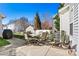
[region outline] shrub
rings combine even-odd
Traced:
[[[61,33],[61,42],[64,44],[69,42],[69,37],[66,33],[66,32],[62,30]]]
[[[50,33],[49,35],[49,39],[50,41],[54,41],[55,36],[54,33]]]
[[[11,39],[13,36],[13,34],[11,30],[9,29],[5,29],[2,34],[3,38],[6,39]]]

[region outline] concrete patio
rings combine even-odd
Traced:
[[[68,54],[68,50],[66,49],[54,48],[53,48],[50,46],[21,46],[23,47],[16,48],[16,56],[71,56]]]
[[[57,47],[53,47],[50,45],[46,45],[38,46],[29,44],[31,45],[26,45],[25,43],[27,42],[25,40],[17,39],[18,38],[14,38],[10,40],[7,41],[11,42],[11,45],[9,47],[5,47],[4,49],[4,47],[0,48],[0,56],[70,56],[68,53],[68,49],[62,49]]]

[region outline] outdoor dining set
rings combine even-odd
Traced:
[[[58,39],[54,33],[53,35],[53,32],[51,30],[47,31],[42,30],[44,31],[40,30],[39,30],[33,33],[31,31],[25,32],[25,40],[29,43],[38,44],[38,45],[42,44],[47,45],[53,45],[55,42],[56,45],[60,43],[60,42],[59,38],[60,40],[59,36]],[[37,32],[38,32],[38,33],[37,34]]]

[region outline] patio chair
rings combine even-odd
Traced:
[[[48,38],[48,32],[43,32],[40,36],[39,42],[43,44],[46,44],[46,42]]]
[[[48,36],[47,38],[48,34],[48,32],[43,32],[41,36],[40,35],[41,40],[47,40]]]
[[[40,36],[41,35],[37,35],[33,36],[31,34],[33,33],[27,32],[26,34],[27,38],[27,42],[31,44],[37,44],[39,42]]]

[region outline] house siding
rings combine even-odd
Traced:
[[[73,17],[73,41],[72,39],[73,44],[77,44],[77,49],[76,47],[77,51],[77,55],[79,55],[79,4],[78,3],[74,3],[73,10],[74,8],[73,14],[74,12]]]
[[[68,36],[70,35],[70,31],[69,28],[70,30],[69,25],[69,16],[70,10],[69,9],[69,5],[66,5],[66,6],[59,10],[60,23],[60,40],[61,38],[61,32],[62,30],[65,31]]]
[[[79,55],[79,3],[70,3],[70,4],[68,4],[69,5],[69,12],[67,12],[67,13],[65,12],[65,14],[63,14],[63,16],[61,16],[61,14],[60,14],[60,30],[65,30],[66,31],[66,33],[69,33],[70,40],[72,41],[72,45],[71,46],[77,45],[77,47],[75,49],[76,49],[76,55]],[[67,4],[66,4],[66,6],[63,7],[66,8]],[[72,31],[72,36],[70,32]],[[70,25],[73,24],[73,26]],[[67,21],[68,23],[66,23]],[[69,22],[68,21],[69,21]],[[71,26],[71,27],[70,26]],[[69,28],[68,27],[69,27]],[[72,27],[72,28],[71,28]],[[68,29],[67,28],[68,28]]]

